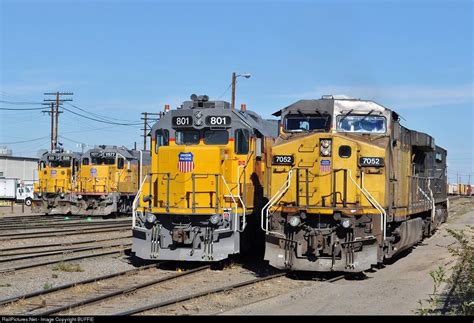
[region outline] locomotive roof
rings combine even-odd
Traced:
[[[232,110],[229,102],[216,100],[217,101],[209,101],[208,97],[204,95],[201,96],[191,95],[192,101],[184,101],[181,106],[168,112],[157,121],[153,126],[151,130],[151,134],[152,138],[155,138],[155,133],[157,129],[163,128],[172,129],[172,117],[179,116],[193,116],[193,110],[200,110],[205,115],[212,115],[221,114],[226,116],[230,116],[233,120],[230,128],[239,123],[258,130],[262,135],[276,137],[278,134],[278,120],[269,120],[263,119],[260,115],[253,111],[249,110]],[[193,125],[192,127],[197,129],[204,128],[206,125],[199,126]]]
[[[361,112],[367,112],[371,110],[383,112],[391,112],[393,111],[371,100],[354,99],[345,96],[341,97],[328,96],[324,96],[320,99],[306,99],[300,100],[292,104],[273,113],[274,116],[281,116],[282,114],[291,113],[292,111],[313,112],[316,110],[320,112],[325,112],[329,114],[333,114],[336,109],[341,112],[345,112],[353,109],[354,111]]]
[[[48,156],[69,156],[76,159],[80,159],[82,154],[80,152],[62,151],[54,151],[52,152],[46,152],[41,156],[40,160],[45,161],[46,161]]]
[[[114,152],[118,153],[127,159],[139,159],[140,154],[140,150],[133,150],[123,146],[120,147],[108,145],[100,145],[90,149],[84,153],[83,157],[90,157],[92,151],[93,152]]]

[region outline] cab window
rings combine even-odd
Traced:
[[[204,132],[204,143],[208,145],[224,145],[228,143],[229,135],[229,134],[227,130],[207,130],[205,131]]]
[[[123,169],[124,167],[124,158],[118,158],[117,163],[118,170],[119,169]]]
[[[365,133],[371,133],[380,134],[386,132],[386,121],[385,117],[379,116],[357,115],[342,115],[337,117],[337,131],[340,132]]]
[[[236,154],[248,154],[249,150],[249,131],[246,129],[237,129],[235,132],[235,147],[234,147]]]
[[[198,130],[179,130],[181,131],[176,131],[176,144],[181,145],[190,145],[199,144],[200,138],[200,134]]]
[[[165,129],[158,129],[155,133],[156,142],[155,143],[155,150],[156,154],[158,152],[158,148],[162,146],[168,146],[169,144],[169,130]]]
[[[284,120],[284,126],[286,131],[291,132],[316,131],[327,131],[329,130],[331,118],[327,115],[322,115],[303,114],[299,115],[288,115]]]
[[[89,158],[85,158],[82,160],[82,164],[85,165],[89,165]]]

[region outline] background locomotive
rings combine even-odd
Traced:
[[[137,193],[143,174],[148,173],[150,162],[149,152],[137,150],[132,150],[122,147],[101,145],[87,151],[81,158],[81,167],[79,175],[77,179],[76,189],[71,198],[71,214],[75,215],[96,216],[103,216],[122,213],[131,213],[133,201]]]
[[[262,227],[266,232],[266,245],[265,258],[272,266],[283,269],[314,271],[337,271],[360,272],[412,246],[431,233],[447,217],[446,150],[435,145],[434,139],[426,134],[410,130],[400,125],[398,114],[372,101],[348,99],[335,99],[331,96],[318,100],[301,100],[274,114],[281,117],[282,132],[272,148],[271,199],[262,211]]]
[[[51,152],[47,152],[43,154],[38,163],[38,173],[39,181],[34,186],[34,197],[32,205],[33,212],[48,214],[66,214],[70,212],[70,207],[71,193],[75,188],[75,183],[77,175],[79,171],[81,154],[74,152],[66,152],[61,149]]]
[[[185,101],[181,107],[166,114],[152,127],[152,170],[142,186],[141,198],[136,200],[137,207],[133,217],[133,243],[132,250],[138,258],[146,259],[204,261],[218,261],[240,252],[242,241],[248,242],[254,240],[260,221],[259,213],[266,191],[265,184],[267,152],[277,134],[278,123],[264,120],[254,112],[243,109],[239,111],[231,110],[228,102],[220,101],[209,101],[208,97],[192,95],[190,101]],[[251,239],[245,239],[244,234],[252,235]]]

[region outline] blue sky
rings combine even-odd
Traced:
[[[138,122],[142,111],[159,112],[165,103],[174,107],[194,93],[230,100],[229,84],[232,71],[253,74],[250,79],[239,78],[237,89],[237,104],[243,103],[267,117],[273,112],[301,98],[319,98],[324,94],[341,94],[374,100],[401,113],[405,126],[434,135],[437,144],[448,149],[450,179],[454,180],[457,172],[474,175],[473,91],[473,1],[239,1],[50,1],[0,0],[0,100],[41,102],[46,91],[74,91],[74,105],[113,118]],[[37,149],[49,147],[49,117],[38,111],[0,111],[0,147],[8,142],[16,155],[36,155]],[[132,146],[135,141],[141,146],[140,127],[104,125],[66,112],[60,116],[60,134],[67,149],[77,149],[76,142],[92,145],[102,143]],[[0,103],[1,108],[31,107]],[[15,143],[28,139],[38,139],[25,143]]]

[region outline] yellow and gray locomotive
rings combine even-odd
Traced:
[[[228,102],[220,101],[209,101],[209,97],[192,95],[190,101],[185,101],[180,107],[165,114],[152,128],[152,170],[144,180],[133,218],[133,243],[132,250],[138,258],[145,259],[198,261],[219,261],[241,252],[241,242],[252,240],[243,238],[244,234],[255,234],[251,229],[259,228],[260,219],[258,210],[263,206],[263,198],[266,194],[265,185],[267,151],[277,133],[277,123],[264,120],[257,114],[244,108],[238,111],[231,109]]]
[[[32,202],[32,211],[37,213],[52,214],[66,214],[70,212],[70,203],[71,195],[75,188],[75,181],[79,171],[81,154],[80,153],[65,151],[62,149],[58,149],[51,152],[47,152],[43,154],[38,163],[39,182],[34,185],[34,198]]]
[[[349,99],[340,99],[330,96],[317,100],[301,100],[279,111],[275,115],[281,118],[280,136],[272,147],[271,196],[262,211],[262,228],[266,233],[265,259],[273,266],[282,269],[313,271],[336,271],[361,272],[412,246],[431,233],[447,216],[446,171],[446,150],[436,146],[433,138],[426,134],[411,130],[400,125],[399,116],[394,112],[372,101]]]
[[[71,214],[75,215],[96,216],[103,216],[115,214],[122,214],[131,213],[133,201],[138,191],[142,176],[149,170],[150,159],[149,152],[129,149],[122,147],[101,145],[87,151],[82,155],[80,172],[78,177],[75,191],[71,198]]]

